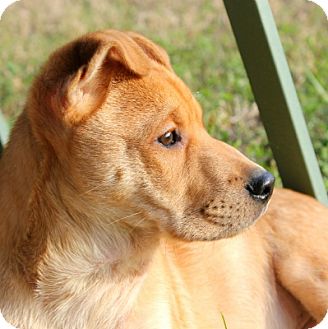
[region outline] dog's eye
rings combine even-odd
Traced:
[[[174,131],[169,131],[164,134],[158,138],[158,142],[167,147],[169,147],[175,144],[180,141],[181,141],[181,137],[177,132],[176,130],[172,130]]]

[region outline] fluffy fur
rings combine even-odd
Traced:
[[[275,190],[267,213],[256,221],[267,208],[267,203],[252,198],[245,187],[251,176],[263,170],[231,147],[210,137],[203,128],[201,109],[189,90],[174,73],[164,50],[142,36],[131,32],[103,31],[86,35],[57,50],[49,59],[34,82],[25,109],[17,121],[0,162],[0,307],[6,319],[21,329],[130,329],[224,328],[220,312],[224,315],[228,328],[303,329],[322,319],[328,307],[328,251],[327,247],[328,209],[311,198],[288,190]],[[171,131],[177,132],[182,139],[167,148],[157,139]]]

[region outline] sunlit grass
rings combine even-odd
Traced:
[[[222,312],[221,311],[221,316],[224,326],[225,329],[228,329],[225,318]]]

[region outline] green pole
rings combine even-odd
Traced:
[[[323,203],[328,205],[328,200],[323,181],[298,98],[271,10],[267,0],[224,0],[224,2],[237,43],[260,113],[279,171],[284,186],[313,196]]]

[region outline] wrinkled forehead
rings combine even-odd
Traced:
[[[194,122],[200,123],[202,120],[202,112],[200,107],[190,91],[179,78],[176,77],[173,73],[162,70],[154,70],[148,75],[140,78],[136,77],[132,77],[112,83],[109,87],[107,100],[102,112],[107,116],[109,121],[114,122],[120,127],[128,125],[128,129],[133,127],[137,130],[143,130],[168,122],[172,122],[178,125],[189,125]]]

